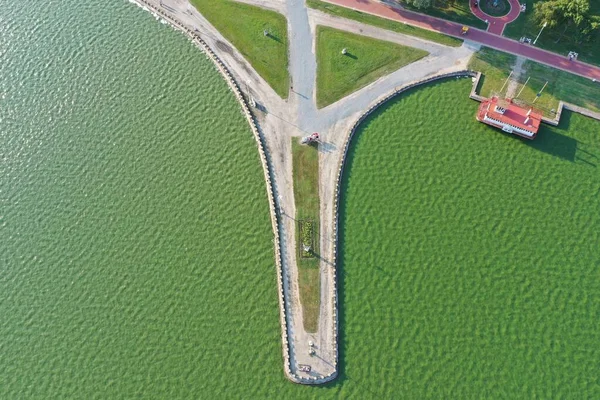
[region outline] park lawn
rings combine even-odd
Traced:
[[[434,0],[434,5],[429,8],[422,8],[420,9],[411,5],[401,2],[402,5],[405,9],[456,22],[478,28],[483,30],[487,29],[487,24],[472,14],[469,4],[469,0],[457,0],[452,3],[446,0]]]
[[[528,72],[519,80],[523,82],[529,77],[531,78],[526,88],[520,97],[529,102],[533,101],[537,92],[544,86],[545,82],[549,82],[535,105],[543,110],[553,109],[557,109],[560,100],[596,111],[600,111],[600,84],[591,82],[589,79],[575,75],[531,61],[526,61],[523,68]]]
[[[309,332],[317,332],[320,302],[319,238],[320,216],[319,185],[318,144],[306,145],[299,144],[299,138],[292,138],[293,179],[294,185],[294,196],[296,211],[296,238],[297,260],[299,275],[300,300],[303,308],[303,318],[304,328]],[[313,237],[312,257],[303,257],[303,252],[300,225],[307,221],[312,221]]]
[[[597,30],[591,37],[589,41],[578,43],[573,33],[577,30],[575,27],[568,29],[562,38],[560,37],[565,28],[560,26],[553,29],[545,28],[537,41],[536,46],[566,56],[571,50],[579,53],[578,59],[591,64],[600,65],[600,53],[599,49],[600,37],[600,30]],[[517,20],[506,26],[504,36],[519,40],[523,36],[535,39],[540,31],[540,27],[535,22],[533,9],[534,3],[542,0],[524,0],[527,6],[527,11],[521,14]],[[600,1],[596,0],[590,1],[590,13],[600,20]]]
[[[288,98],[289,88],[288,51],[287,22],[284,16],[276,12],[257,7],[228,0],[191,0],[193,4],[204,17],[230,42],[237,48],[257,72],[265,79],[278,95],[284,98]],[[269,36],[264,36],[264,30],[269,32]]]
[[[426,51],[349,33],[326,27],[317,26],[317,104],[319,108],[329,105],[380,78],[428,55]],[[343,48],[347,48],[347,54],[342,54]]]
[[[307,0],[306,3],[308,7],[336,16],[349,19],[388,30],[417,37],[444,45],[454,47],[460,47],[464,41],[453,37],[409,25],[353,10],[344,7],[338,6],[318,0]]]
[[[517,100],[525,104],[533,104],[548,117],[554,118],[560,100],[587,108],[594,111],[600,111],[600,84],[592,82],[588,79],[528,60],[523,67],[525,73],[517,79],[519,83],[517,95],[527,81],[527,85],[522,91]],[[489,97],[494,93],[498,92],[503,85],[516,61],[515,56],[485,47],[478,52],[474,54],[469,64],[469,68],[476,71],[482,72],[483,76],[478,87],[478,93],[483,96]],[[540,92],[544,88],[541,95],[534,104],[536,94]],[[501,94],[506,95],[506,85]],[[548,83],[544,89],[545,82]]]
[[[479,83],[478,93],[485,97],[490,97],[492,93],[500,90],[513,67],[517,58],[513,55],[495,50],[487,47],[482,47],[479,51],[474,54],[469,62],[469,69],[481,72],[482,77]]]

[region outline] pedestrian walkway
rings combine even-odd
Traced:
[[[306,8],[305,0],[239,0],[247,3],[273,9],[287,16],[289,25],[291,91],[288,99],[281,99],[269,85],[252,67],[238,50],[194,8],[189,5],[188,0],[136,0],[146,9],[150,9],[155,15],[196,38],[217,64],[246,110],[247,105],[240,92],[240,86],[244,88],[246,97],[258,105],[249,121],[264,150],[265,175],[270,199],[278,199],[270,204],[278,265],[278,279],[284,361],[284,369],[289,379],[303,384],[321,384],[336,378],[338,371],[338,307],[337,286],[339,183],[350,136],[361,119],[401,89],[444,76],[460,76],[466,68],[473,53],[478,47],[469,42],[459,47],[451,47],[338,17],[315,10]],[[322,109],[316,109],[315,100],[317,67],[315,49],[315,33],[318,26],[326,26],[427,51],[429,55],[390,74]],[[296,211],[293,192],[292,139],[304,136],[313,132],[319,132],[320,257],[321,261],[319,266],[321,298],[317,333],[304,330],[296,255]],[[430,19],[433,24],[426,29],[445,31],[455,30],[454,36],[460,36],[461,25],[438,19]],[[379,4],[363,0],[346,0],[348,4]],[[497,39],[502,37],[477,30]],[[366,12],[378,14],[377,9]],[[419,21],[410,24],[426,24]]]
[[[499,35],[502,35],[506,25],[516,20],[520,14],[521,6],[518,0],[508,0],[510,5],[510,9],[508,13],[501,17],[494,17],[482,11],[479,3],[487,0],[472,0],[470,3],[470,8],[472,13],[481,20],[488,23],[488,27],[487,32]]]
[[[600,80],[600,67],[569,59],[567,55],[561,55],[544,50],[482,30],[471,28],[466,39],[490,47],[519,56],[522,56],[537,62],[591,79]],[[329,3],[349,8],[366,13],[430,30],[465,39],[461,34],[462,24],[394,7],[371,0],[323,0]]]

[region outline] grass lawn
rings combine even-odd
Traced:
[[[481,72],[483,76],[482,77],[479,84],[478,93],[483,96],[489,97],[493,91],[499,91],[510,73],[516,61],[516,56],[489,48],[482,47],[480,51],[476,52],[472,57],[469,63],[469,69]]]
[[[526,104],[532,104],[538,92],[548,83],[534,105],[549,117],[554,117],[560,100],[600,112],[600,84],[592,82],[588,79],[578,76],[528,60],[523,67],[526,72],[518,79],[519,85],[517,95],[529,77],[527,85],[517,99]],[[494,92],[499,91],[510,72],[515,62],[514,56],[489,48],[483,48],[472,57],[469,65],[470,69],[482,72],[483,76],[478,91],[482,96],[488,97]],[[507,93],[505,88],[501,94]]]
[[[482,29],[486,29],[487,25],[471,13],[469,5],[469,0],[457,0],[452,4],[445,0],[435,0],[432,8],[420,9],[402,2],[401,5],[406,9],[436,17],[460,23]]]
[[[403,34],[411,35],[417,37],[444,45],[455,47],[460,47],[464,41],[449,36],[419,28],[383,18],[327,3],[319,0],[306,0],[307,6],[329,14],[353,20]]]
[[[317,26],[317,106],[321,108],[330,104],[365,86],[381,77],[428,55],[426,51],[337,30],[327,27]],[[347,48],[347,54],[342,54],[342,48]]]
[[[545,28],[537,41],[536,46],[564,55],[566,57],[569,51],[574,51],[579,53],[579,60],[600,66],[600,30],[595,33],[589,41],[581,43],[577,43],[574,33],[576,28],[569,28],[557,44],[557,41],[565,28],[560,26],[553,29]],[[525,0],[527,7],[527,11],[521,14],[517,20],[507,26],[503,35],[515,39],[525,36],[534,39],[538,34],[541,28],[534,22],[534,13],[533,9],[534,3],[541,0]],[[596,0],[591,0],[590,5],[591,13],[600,19],[600,1]]]
[[[193,4],[206,19],[221,32],[221,34],[237,48],[254,68],[282,98],[287,98],[289,90],[288,49],[287,26],[286,18],[281,14],[261,8],[228,0],[191,0]],[[269,36],[264,36],[264,30],[269,32]]]
[[[319,251],[319,238],[320,210],[318,178],[319,171],[318,160],[318,145],[301,145],[298,138],[292,138],[294,195],[296,211],[296,243],[299,278],[300,300],[302,304],[305,329],[309,332],[316,332],[318,325],[320,298]],[[307,241],[311,242],[311,249],[308,253],[303,250],[303,243]]]
[[[537,63],[528,60],[523,67],[527,70],[527,76],[532,76],[528,86],[532,85],[534,89],[529,98],[532,100],[535,95],[535,90],[540,89],[547,80],[549,82],[538,102],[543,106],[547,108],[553,108],[557,107],[558,100],[561,100],[596,111],[600,111],[600,83],[593,83],[588,79]]]

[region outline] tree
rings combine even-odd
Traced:
[[[406,3],[414,6],[418,8],[428,8],[432,6],[433,4],[433,0],[406,0]]]
[[[534,5],[534,19],[540,28],[545,22],[550,29],[564,26],[564,29],[557,40],[557,43],[561,39],[569,28],[576,28],[575,35],[580,41],[589,35],[598,28],[600,24],[589,14],[590,6],[589,0],[552,0],[548,1],[538,2]]]
[[[577,42],[580,43],[585,40],[588,41],[592,39],[592,34],[600,29],[600,17],[596,16],[586,20],[582,25],[576,34]]]
[[[560,3],[561,7],[560,10],[569,24],[574,24],[578,26],[582,25],[585,21],[589,19],[589,11],[590,5],[589,0],[561,0]]]
[[[545,1],[543,2],[538,2],[534,4],[534,18],[536,22],[539,26],[543,26],[545,22],[549,28],[554,28],[559,25],[562,20],[562,16],[557,7],[556,4],[559,1]]]

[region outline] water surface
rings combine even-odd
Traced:
[[[294,385],[283,377],[279,320],[271,229],[262,172],[254,141],[236,101],[210,62],[183,37],[127,1],[89,2],[70,0],[46,2],[7,0],[0,14],[0,243],[0,399],[55,398],[226,398],[445,398],[600,397],[597,376],[600,303],[598,134],[598,123],[569,113],[560,129],[546,129],[531,146],[474,122],[476,104],[468,99],[469,81],[448,82],[414,91],[393,102],[362,124],[350,155],[341,216],[341,377],[321,389]]]
[[[254,374],[271,376],[283,383],[272,235],[262,171],[253,137],[232,93],[208,59],[181,35],[155,21],[150,14],[125,1],[93,2],[24,2],[15,0],[3,5],[0,41],[0,108],[2,161],[0,175],[0,234],[3,247],[0,260],[0,398],[198,398],[200,393],[229,394],[239,396],[241,381],[256,390],[265,384],[252,378]]]

